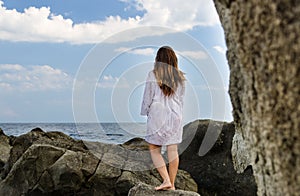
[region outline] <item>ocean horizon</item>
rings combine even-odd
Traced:
[[[55,131],[62,132],[77,140],[94,141],[107,143],[120,144],[125,142],[133,138],[138,137],[143,138],[146,132],[146,123],[141,123],[123,122],[119,123],[113,122],[106,122],[96,123],[88,122],[84,123],[64,122],[36,122],[38,123],[30,122],[12,122],[8,123],[0,123],[0,127],[6,135],[19,136],[29,132],[35,128],[40,128],[46,132],[50,132]]]

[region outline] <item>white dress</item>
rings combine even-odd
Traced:
[[[157,83],[155,76],[153,71],[150,71],[147,78],[143,98],[141,109],[141,115],[147,115],[147,133],[144,139],[149,143],[157,145],[165,145],[176,144],[181,143],[182,139],[182,134],[183,130],[182,123],[183,103],[183,99],[185,91],[185,86],[179,84],[174,94],[170,96],[165,96]]]

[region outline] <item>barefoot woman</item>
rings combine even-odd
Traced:
[[[141,110],[141,115],[147,115],[147,135],[144,139],[148,142],[152,160],[154,165],[157,169],[163,180],[163,183],[159,186],[154,188],[157,190],[166,190],[171,189],[175,190],[175,185],[174,185],[179,163],[177,144],[182,141],[182,121],[183,97],[185,92],[184,75],[178,68],[177,58],[173,49],[167,46],[164,46],[159,49],[157,53],[153,70],[148,73]],[[161,154],[161,146],[166,144],[169,164],[169,169],[167,170],[164,160]]]

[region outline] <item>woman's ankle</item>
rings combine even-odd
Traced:
[[[172,185],[169,189],[170,190],[176,190],[175,186]]]
[[[167,180],[164,180],[162,184],[160,186],[156,187],[155,186],[155,190],[169,190],[172,186],[171,182]]]
[[[163,184],[168,184],[172,185],[171,181],[169,180],[171,179],[164,179],[163,182]]]

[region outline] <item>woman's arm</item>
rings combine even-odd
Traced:
[[[154,82],[157,82],[155,81],[154,81],[153,77],[151,77],[152,72],[150,72],[149,71],[148,76],[146,80],[146,83],[144,91],[143,99],[141,109],[141,115],[148,115],[149,109],[152,102],[152,100],[154,96]]]
[[[181,86],[180,97],[180,101],[182,108],[183,106],[184,99],[185,93],[185,82],[183,82]]]

